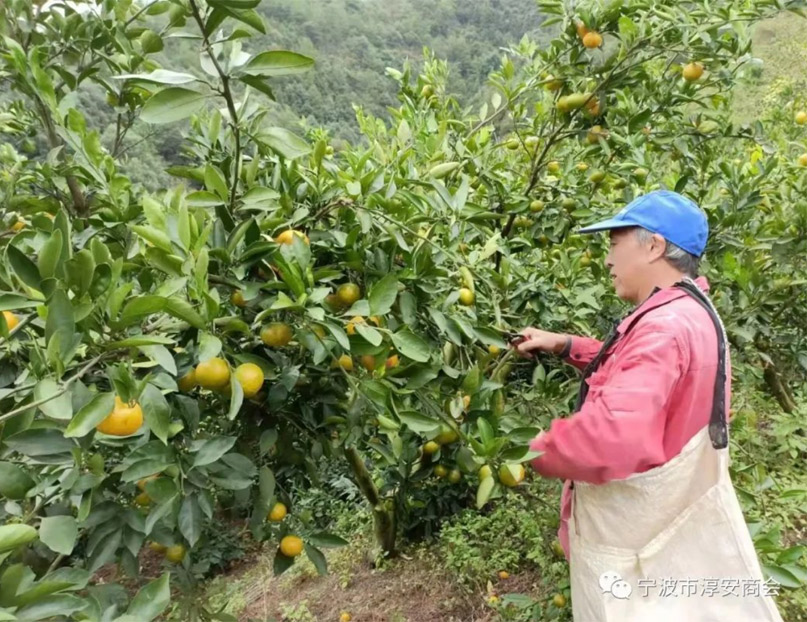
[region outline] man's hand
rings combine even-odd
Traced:
[[[532,327],[528,327],[520,332],[524,337],[521,341],[512,345],[518,354],[525,358],[532,358],[535,351],[556,354],[560,354],[563,350],[569,337],[566,335],[545,331]]]

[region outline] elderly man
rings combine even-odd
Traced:
[[[570,564],[573,611],[575,622],[703,622],[721,620],[756,622],[782,620],[770,596],[772,586],[765,582],[729,475],[727,417],[730,401],[730,368],[723,326],[706,294],[709,284],[696,272],[708,238],[707,218],[694,202],[672,191],[654,191],[635,200],[612,218],[580,230],[584,233],[610,231],[610,248],[606,261],[617,295],[636,306],[612,331],[605,341],[526,328],[515,347],[522,356],[532,356],[535,351],[555,353],[584,372],[574,415],[556,420],[530,444],[540,454],[531,464],[540,475],[564,479],[559,537]]]

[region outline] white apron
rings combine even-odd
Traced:
[[[571,587],[574,622],[783,622],[770,595],[771,584],[765,583],[752,541],[730,478],[728,448],[718,450],[713,447],[706,427],[689,441],[678,455],[668,462],[654,469],[600,485],[575,481],[572,490],[572,512],[569,521]],[[622,582],[614,583],[616,574]]]

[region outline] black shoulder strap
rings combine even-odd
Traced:
[[[728,444],[728,436],[725,411],[726,352],[725,331],[717,313],[710,301],[691,279],[685,279],[673,285],[681,289],[705,308],[716,329],[718,345],[718,367],[713,394],[713,402],[709,425],[709,433],[712,444],[717,449],[724,449]],[[621,334],[617,329],[620,322],[616,323],[607,337],[597,355],[584,369],[576,404],[574,411],[579,411],[583,404],[588,393],[588,385],[586,381],[600,366],[607,352],[616,341],[628,333],[645,314],[659,307],[654,307],[635,316]]]

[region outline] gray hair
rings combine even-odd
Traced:
[[[693,278],[697,277],[700,260],[701,259],[678,246],[666,240],[666,248],[664,257],[672,266],[687,276]],[[640,243],[646,243],[650,241],[653,233],[646,229],[637,226],[636,233],[637,237]]]

